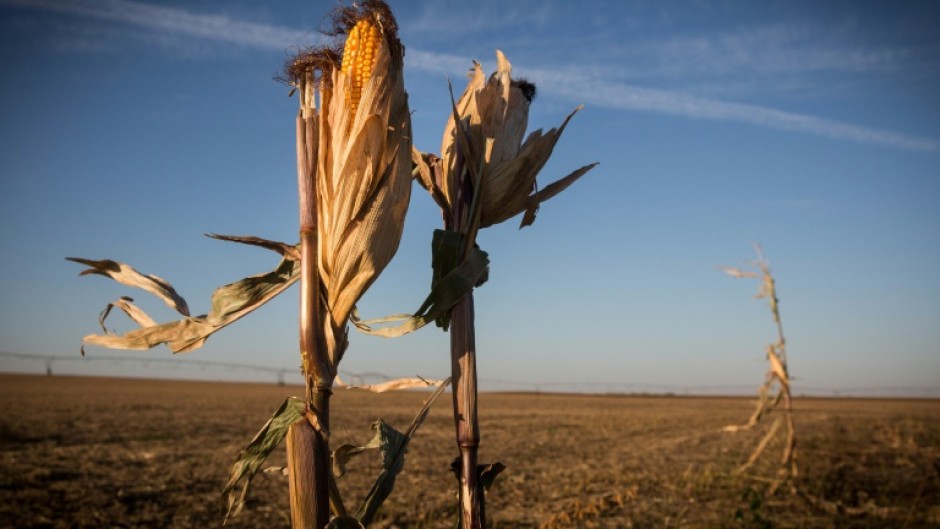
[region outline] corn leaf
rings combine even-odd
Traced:
[[[80,275],[96,274],[104,275],[124,284],[141,288],[156,295],[178,310],[185,317],[179,320],[158,324],[132,303],[130,298],[122,298],[106,307],[99,320],[104,331],[102,335],[88,335],[83,338],[83,344],[118,349],[142,350],[165,344],[174,352],[187,352],[197,349],[203,345],[210,335],[248,314],[285,290],[299,278],[300,264],[295,246],[253,237],[209,235],[214,238],[258,246],[273,250],[284,257],[273,271],[246,278],[218,288],[212,294],[210,312],[205,315],[191,317],[185,301],[180,297],[169,283],[155,276],[145,276],[126,264],[108,260],[96,261],[77,258],[66,259],[91,266]],[[118,336],[106,330],[105,321],[113,306],[120,308],[141,327]]]
[[[456,232],[443,230],[435,230],[432,246],[432,260],[433,278],[431,291],[419,309],[413,315],[401,314],[366,320],[360,319],[356,310],[351,313],[350,320],[360,332],[386,337],[397,337],[414,331],[433,321],[446,330],[449,324],[449,311],[459,300],[488,279],[488,268],[489,262],[487,253],[474,246],[464,260],[459,259],[465,247],[464,236]],[[375,328],[371,325],[395,322],[403,322],[395,326]]]
[[[140,288],[156,296],[169,306],[184,316],[189,316],[189,310],[186,302],[166,280],[154,275],[144,275],[129,265],[111,260],[94,260],[72,257],[67,257],[67,260],[91,267],[80,272],[80,276],[89,275],[100,275],[108,277],[122,284],[133,287]]]
[[[526,207],[524,215],[520,225],[520,229],[533,223],[541,203],[546,201],[560,193],[598,164],[597,162],[582,167],[563,178],[545,187],[529,197],[529,203]]]
[[[407,389],[422,388],[439,385],[444,381],[436,380],[429,380],[422,377],[412,377],[389,380],[381,383],[373,384],[350,385],[345,383],[338,374],[335,379],[335,385],[346,389],[355,390],[362,390],[377,393],[381,393]]]
[[[278,253],[289,260],[300,261],[301,258],[298,246],[292,245],[277,241],[273,241],[253,236],[241,236],[225,235],[210,233],[205,236],[219,240],[233,242],[265,248]]]
[[[402,471],[408,439],[405,435],[381,420],[377,420],[373,425],[374,437],[366,447],[377,445],[383,455],[383,469],[361,505],[354,516],[366,527],[371,521],[378,509],[393,490],[396,477]]]
[[[99,316],[99,323],[102,329],[105,334],[114,334],[113,331],[109,331],[106,327],[105,322],[112,308],[117,307],[121,309],[129,318],[142,327],[153,326],[158,324],[142,310],[133,303],[133,299],[127,296],[123,296],[117,300],[108,304]]]
[[[302,400],[290,397],[281,405],[259,431],[247,446],[238,456],[230,472],[230,476],[222,491],[223,500],[226,506],[225,520],[240,513],[242,509],[252,479],[268,456],[285,437],[291,425],[304,417],[306,406]],[[240,482],[242,487],[236,489]]]
[[[397,430],[380,419],[373,423],[372,428],[374,432],[373,438],[364,445],[358,446],[346,443],[335,450],[332,455],[333,472],[336,477],[341,477],[345,472],[346,465],[354,457],[372,449],[380,449],[383,458],[382,470],[363,502],[354,514],[351,520],[344,520],[333,527],[338,529],[362,527],[368,527],[377,511],[393,490],[396,477],[402,471],[408,444],[421,424],[425,421],[432,405],[438,399],[450,382],[450,377],[440,383],[434,393],[426,399],[418,413],[404,433]],[[360,525],[349,525],[356,520]]]

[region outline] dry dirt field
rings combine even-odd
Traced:
[[[508,467],[487,498],[491,529],[573,527],[714,528],[940,528],[940,400],[795,399],[800,471],[795,493],[784,491],[768,497],[760,477],[772,477],[780,446],[770,445],[758,465],[746,477],[732,473],[759,440],[759,432],[727,434],[720,427],[745,421],[753,406],[749,399],[554,395],[550,394],[484,394],[481,399],[482,461],[501,461]],[[301,389],[273,385],[0,375],[0,528],[203,528],[221,526],[219,492],[233,459],[285,397]],[[454,479],[447,468],[455,455],[449,395],[444,394],[411,445],[404,473],[373,527],[448,528],[454,527]],[[368,440],[371,421],[379,417],[404,430],[425,395],[410,393],[376,395],[342,390],[334,397],[333,443]],[[289,528],[286,477],[275,472],[256,477],[246,511],[226,525],[233,528]],[[347,504],[355,504],[379,467],[375,459],[357,462],[340,482]],[[284,450],[279,448],[269,462],[273,466],[284,464]]]

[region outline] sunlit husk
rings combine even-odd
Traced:
[[[480,65],[476,62],[467,86],[456,104],[456,110],[464,129],[468,149],[464,149],[458,136],[458,125],[451,114],[446,125],[441,146],[443,175],[439,186],[450,209],[456,200],[460,179],[459,168],[467,167],[475,178],[482,174],[485,182],[481,187],[481,200],[480,227],[485,227],[505,221],[525,211],[523,226],[532,222],[539,203],[550,198],[572,183],[596,164],[584,166],[560,181],[550,196],[537,192],[536,177],[550,157],[556,144],[569,120],[581,107],[576,108],[564,121],[561,126],[544,133],[539,129],[533,132],[522,142],[527,127],[530,100],[519,85],[513,81],[511,64],[501,52],[497,50],[497,70],[487,81]],[[492,140],[492,149],[487,157],[485,147],[487,140]]]
[[[371,79],[364,89],[356,114],[350,113],[343,98],[333,97],[331,92],[342,93],[350,79],[337,68],[332,73],[332,87],[324,89],[323,100],[329,104],[321,116],[321,145],[318,162],[319,267],[334,325],[345,325],[353,306],[393,257],[400,241],[411,190],[411,146],[410,117],[401,69],[401,58],[392,57],[388,43],[383,39]]]

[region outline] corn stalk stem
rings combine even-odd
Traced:
[[[328,523],[330,514],[329,499],[329,484],[321,474],[323,469],[329,469],[328,447],[324,438],[307,420],[301,420],[291,426],[287,436],[287,445],[291,523],[292,529],[322,529]]]
[[[300,283],[300,349],[305,382],[308,420],[300,421],[291,426],[288,435],[287,451],[290,486],[291,522],[293,529],[323,529],[329,521],[330,476],[329,453],[329,402],[331,394],[332,379],[324,332],[324,313],[322,312],[317,250],[316,166],[318,141],[318,128],[315,114],[311,112],[312,98],[305,98],[305,103],[297,120],[297,154],[301,266]]]
[[[460,528],[465,529],[481,529],[486,526],[482,516],[482,492],[479,481],[478,462],[478,450],[480,439],[477,411],[477,382],[473,294],[469,292],[452,308],[450,333],[451,345],[453,401],[457,443],[460,451],[459,482]]]

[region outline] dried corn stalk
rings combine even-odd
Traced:
[[[792,407],[792,399],[786,353],[786,341],[783,331],[775,282],[768,263],[759,245],[754,245],[758,258],[752,264],[760,272],[729,267],[721,268],[725,273],[734,278],[760,278],[761,285],[756,298],[767,299],[777,330],[777,342],[767,345],[766,354],[770,367],[766,375],[764,384],[760,388],[755,410],[744,425],[729,425],[722,429],[727,432],[747,431],[755,427],[763,417],[774,410],[783,401],[784,406],[787,434],[783,452],[781,458],[781,466],[777,479],[772,482],[770,492],[774,492],[786,479],[792,479],[798,476],[796,441]],[[780,426],[780,418],[777,418],[758,444],[746,463],[739,467],[738,472],[744,472],[753,465],[778,431]]]
[[[486,254],[475,245],[478,230],[504,221],[524,212],[521,227],[531,224],[541,203],[558,194],[597,164],[586,165],[540,191],[536,185],[536,177],[549,158],[557,141],[571,117],[580,107],[567,117],[560,127],[547,132],[535,131],[523,142],[527,125],[529,105],[535,94],[534,84],[511,78],[511,65],[502,53],[497,50],[498,69],[487,81],[479,64],[475,64],[467,87],[453,108],[444,130],[440,159],[432,155],[416,153],[414,157],[420,183],[429,191],[442,210],[445,229],[437,232],[434,239],[434,291],[463,267],[456,281],[463,290],[439,288],[452,294],[446,303],[430,297],[415,318],[434,319],[444,328],[450,327],[455,429],[460,456],[455,464],[459,484],[460,524],[463,529],[477,529],[485,526],[483,473],[490,483],[502,469],[502,465],[479,465],[477,459],[480,436],[477,415],[477,393],[474,314],[472,289],[486,279]]]
[[[201,348],[208,336],[262,305],[299,279],[301,284],[301,361],[307,384],[303,419],[288,423],[287,435],[291,480],[292,523],[296,527],[324,527],[329,519],[331,503],[335,515],[346,515],[329,472],[329,398],[340,361],[347,347],[347,323],[355,304],[390,261],[397,250],[410,197],[412,161],[410,117],[402,74],[403,49],[397,38],[397,25],[388,6],[380,0],[367,0],[355,6],[336,10],[332,34],[338,37],[335,46],[302,51],[288,63],[284,77],[300,92],[300,111],[297,120],[298,181],[300,210],[300,245],[295,246],[249,237],[218,237],[277,250],[284,258],[274,271],[221,287],[213,294],[212,309],[207,315],[191,317],[186,303],[167,282],[155,276],[147,276],[120,262],[71,259],[91,267],[82,274],[96,273],[155,294],[180,313],[183,319],[159,325],[125,297],[107,306],[101,317],[102,324],[114,306],[122,310],[141,327],[119,336],[109,333],[87,336],[83,343],[115,348],[144,349],[165,343],[176,353]],[[397,387],[415,386],[415,380],[391,384]]]
[[[291,472],[292,525],[296,528],[325,527],[331,511],[339,517],[347,516],[329,469],[329,401],[337,369],[347,345],[347,323],[354,306],[397,251],[410,196],[411,180],[411,143],[410,116],[402,73],[403,49],[396,35],[396,21],[385,3],[374,0],[336,12],[334,34],[346,36],[341,57],[336,49],[320,48],[302,52],[288,64],[285,74],[300,94],[300,111],[297,121],[297,143],[301,252],[301,359],[307,382],[308,417],[316,420],[296,421],[288,435],[288,462]]]
[[[320,309],[330,316],[322,322],[328,354],[322,381],[331,383],[345,347],[345,327],[355,304],[395,254],[400,240],[411,189],[411,144],[410,117],[402,73],[402,48],[394,32],[394,19],[382,2],[367,2],[361,7],[342,10],[335,31],[348,34],[342,57],[333,49],[320,48],[302,52],[287,65],[286,74],[300,94],[300,115],[298,119],[298,169],[301,200],[301,238],[308,237],[315,252],[316,269],[310,271],[319,275]]]

